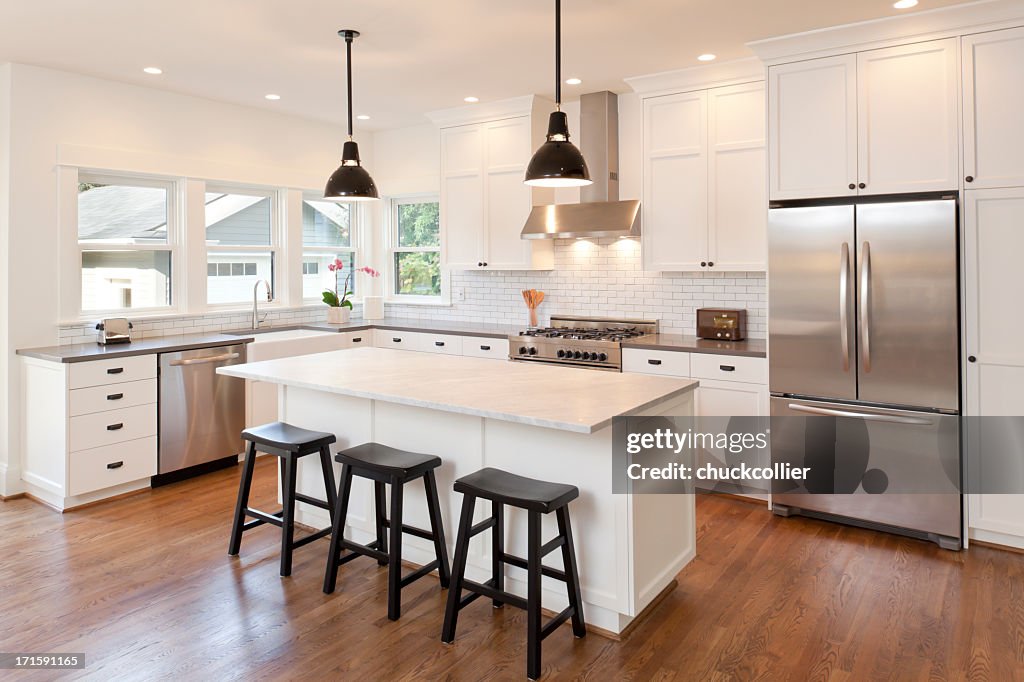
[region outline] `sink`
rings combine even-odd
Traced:
[[[225,335],[242,337],[247,336],[252,336],[255,343],[290,340],[303,338],[325,336],[336,336],[335,332],[324,331],[305,329],[292,329],[274,330],[258,330],[230,332]]]

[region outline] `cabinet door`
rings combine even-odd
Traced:
[[[704,269],[707,258],[708,215],[707,182],[707,91],[701,91],[648,99],[644,100],[644,183],[642,247],[646,270],[689,271]]]
[[[696,413],[700,432],[725,433],[734,431],[740,433],[753,433],[758,430],[767,428],[767,419],[769,407],[769,397],[767,385],[701,379],[697,392]],[[749,466],[764,467],[770,466],[770,452],[766,449],[757,453],[757,457],[750,456],[751,450],[740,453],[733,453],[718,447],[704,450],[699,456],[704,458],[701,463],[711,460],[735,466],[745,463]],[[713,489],[763,500],[769,499],[770,489],[767,482],[745,481],[740,484],[719,484]],[[765,420],[745,419],[750,417],[757,417]]]
[[[442,264],[449,269],[476,269],[483,260],[484,190],[483,161],[484,129],[482,125],[468,125],[441,130],[441,173],[440,218],[442,238]]]
[[[861,194],[879,194],[954,189],[959,186],[958,153],[958,46],[955,38],[862,52],[857,57],[858,111],[858,180]]]
[[[856,54],[831,57],[769,67],[769,113],[768,117],[770,198],[776,200],[855,195],[857,179],[857,120],[856,97],[857,89]]]
[[[1011,312],[1019,309],[1019,254],[1024,252],[1024,227],[1020,218],[1024,213],[1024,188],[970,191],[966,192],[965,276],[966,354],[977,361],[965,363],[966,416],[1024,416],[1024,348],[1020,341],[1024,332],[1024,316]],[[969,499],[969,523],[974,538],[1024,547],[1024,495],[974,494]],[[978,436],[984,440],[987,430],[981,427]],[[977,446],[984,448],[983,440]]]
[[[532,241],[521,239],[521,232],[531,209],[531,188],[524,184],[524,174],[531,152],[530,136],[531,124],[529,117],[518,117],[487,123],[486,130],[484,165],[486,194],[485,205],[484,260],[488,269],[501,270],[531,269],[532,265]]]
[[[1024,103],[1024,27],[965,36],[962,43],[963,58],[964,166],[965,188],[1024,186],[1024,135],[1021,131],[1021,119]]]
[[[764,82],[758,82],[712,89],[708,92],[708,127],[709,239],[708,262],[713,269],[731,271],[753,271],[766,269],[767,201],[765,158],[765,113]]]

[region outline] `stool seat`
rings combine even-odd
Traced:
[[[545,514],[562,507],[579,496],[579,491],[576,486],[533,479],[494,468],[485,468],[454,481],[454,491]]]
[[[428,471],[439,467],[442,463],[441,458],[437,456],[406,451],[373,442],[369,442],[338,452],[335,456],[335,461],[361,469],[371,468],[404,479],[418,478]]]
[[[247,441],[269,446],[290,452],[297,452],[305,450],[318,450],[322,447],[335,443],[337,438],[331,433],[308,430],[283,422],[273,422],[245,429],[242,433],[242,438]]]

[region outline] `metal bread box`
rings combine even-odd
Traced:
[[[96,325],[97,335],[97,343],[103,345],[123,343],[131,343],[131,331],[133,327],[132,323],[126,318],[106,318]]]
[[[746,309],[705,308],[697,310],[697,337],[704,339],[739,341],[745,339],[746,325]]]

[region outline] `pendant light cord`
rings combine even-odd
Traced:
[[[555,0],[555,76],[556,80],[555,89],[555,96],[556,110],[560,111],[561,95],[561,0]]]
[[[353,117],[352,94],[352,46],[353,38],[351,34],[345,36],[346,43],[347,55],[347,93],[348,139],[352,141],[353,133]]]

